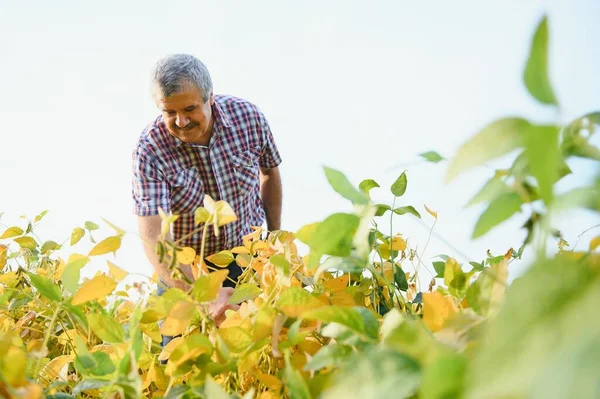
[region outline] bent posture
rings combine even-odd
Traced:
[[[192,247],[200,254],[201,233],[191,233],[198,228],[194,223],[194,211],[201,205],[206,193],[216,200],[226,200],[233,208],[239,220],[219,229],[217,236],[209,226],[204,256],[241,245],[243,236],[251,232],[251,226],[261,226],[265,221],[269,230],[280,229],[282,194],[279,166],[281,159],[266,118],[255,105],[245,100],[227,95],[214,95],[209,71],[200,60],[190,55],[179,54],[164,58],[155,65],[152,78],[153,99],[161,111],[160,115],[144,129],[133,153],[133,209],[139,220],[139,230],[147,257],[164,285],[186,290],[190,288],[184,281],[172,278],[167,264],[161,264],[155,250],[161,227],[160,208],[166,213],[176,214],[180,217],[173,223],[169,238],[178,241],[179,245]],[[212,317],[219,318],[228,307],[227,301],[233,290],[233,283],[228,280],[211,308]],[[229,267],[229,278],[235,281],[242,271],[234,262]],[[188,279],[193,280],[191,270],[184,266],[183,271]]]

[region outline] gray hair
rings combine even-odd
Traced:
[[[204,102],[208,101],[213,89],[211,77],[205,65],[197,58],[191,55],[185,54],[173,54],[159,60],[155,65],[152,74],[153,95],[167,97],[180,93],[185,90],[185,86],[191,84],[200,90],[202,94]]]

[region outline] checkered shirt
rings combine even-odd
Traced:
[[[241,244],[243,236],[251,232],[250,226],[261,226],[265,221],[265,213],[260,196],[259,166],[269,169],[278,166],[282,161],[266,119],[259,109],[249,102],[232,96],[214,95],[215,102],[212,108],[214,122],[213,133],[208,146],[183,142],[170,134],[161,115],[145,128],[133,153],[133,179],[132,190],[134,214],[141,216],[159,215],[159,207],[165,212],[180,215],[172,225],[171,233],[174,240],[180,240],[180,245],[193,247],[199,254],[201,243],[201,231],[181,239],[199,227],[194,224],[194,211],[203,204],[204,195],[209,194],[214,200],[224,200],[230,204],[238,217],[237,221],[221,227],[219,236],[215,236],[213,228],[209,227],[205,252],[206,256]]]

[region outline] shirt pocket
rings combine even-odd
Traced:
[[[167,177],[170,189],[171,213],[179,215],[192,213],[201,205],[204,198],[204,188],[196,168],[190,168],[178,172]]]
[[[256,150],[250,150],[236,153],[232,156],[238,188],[242,198],[245,197],[255,189],[259,182],[259,166],[258,162],[259,156]]]

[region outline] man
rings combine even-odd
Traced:
[[[157,238],[161,230],[160,208],[166,213],[176,214],[180,217],[173,223],[169,239],[179,240],[179,245],[192,247],[200,254],[202,233],[193,233],[197,228],[194,222],[194,211],[202,205],[206,193],[216,200],[223,200],[229,203],[236,213],[238,220],[219,229],[218,237],[209,226],[204,257],[242,244],[242,237],[252,231],[250,226],[261,226],[266,221],[268,231],[280,229],[282,193],[279,169],[281,159],[266,119],[256,106],[247,101],[230,96],[214,94],[210,75],[204,64],[193,55],[177,54],[161,59],[154,67],[152,78],[152,97],[162,113],[142,133],[133,154],[133,188],[134,212],[138,217],[139,230],[147,257],[165,286],[186,290],[190,288],[186,282],[171,277],[167,264],[161,264],[156,253]],[[227,280],[217,299],[210,307],[212,317],[219,318],[229,306],[227,301],[233,290],[232,280]],[[229,279],[236,280],[242,270],[234,262],[229,267]],[[193,282],[193,277],[189,266],[182,266],[184,274]]]

